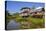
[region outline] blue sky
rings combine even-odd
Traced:
[[[44,3],[40,3],[34,2],[26,2],[14,1],[7,1],[7,10],[11,13],[21,12],[20,11],[20,9],[23,7],[27,7],[32,8],[34,5],[37,9],[37,7],[44,7]]]

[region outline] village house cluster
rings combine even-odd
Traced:
[[[44,17],[45,15],[45,11],[43,7],[40,7],[33,9],[27,7],[23,7],[21,10],[20,16],[24,17],[28,17],[29,15],[35,17]]]

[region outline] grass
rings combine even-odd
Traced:
[[[34,28],[43,28],[44,26],[44,18],[37,18],[29,17],[28,20],[31,21],[33,29]]]
[[[17,16],[13,17],[10,17],[10,19],[14,18],[15,20],[16,21],[20,23],[21,24],[22,24],[20,27],[20,29],[23,29],[28,28],[26,29],[32,28],[30,29],[35,28],[44,28],[44,24],[45,20],[44,18],[35,18],[30,16],[26,18],[22,18],[21,16]],[[26,23],[27,21],[27,24],[23,24],[21,23]],[[31,23],[31,24],[30,25],[30,23]],[[29,26],[28,27],[28,25],[29,25]]]
[[[28,18],[21,18],[23,17],[17,18],[17,21],[21,23],[21,22],[25,23],[23,22],[27,23],[25,22],[29,23],[27,24],[27,26],[25,26],[26,24],[24,26],[24,24],[20,27],[23,29],[25,29],[25,27],[28,28],[44,28],[44,18],[34,18],[29,16]],[[28,27],[28,25],[29,24],[31,23],[30,27]]]

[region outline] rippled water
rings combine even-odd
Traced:
[[[16,22],[15,20],[11,20],[7,25],[7,30],[8,30],[11,29],[9,30],[19,29],[20,27],[20,23]]]

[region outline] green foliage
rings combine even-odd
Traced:
[[[44,19],[43,18],[39,19],[41,18],[37,18],[29,17],[29,21],[30,20],[32,24],[31,27],[34,28],[39,28],[37,27],[42,28],[44,27]]]
[[[42,28],[44,27],[44,23],[45,21],[44,20],[46,19],[42,18],[34,18],[30,16],[26,18],[24,18],[20,16],[19,17],[19,13],[15,13],[15,14],[11,16],[9,15],[10,16],[6,16],[7,22],[9,22],[9,20],[14,19],[18,22],[21,22],[19,23],[24,22],[22,23],[27,22],[29,23],[27,25],[31,23],[31,25],[29,25],[29,27],[26,26],[27,28]],[[21,28],[25,29],[24,28],[25,27],[24,25],[25,24],[21,25],[20,29]],[[24,27],[21,27],[23,26],[24,26]]]

